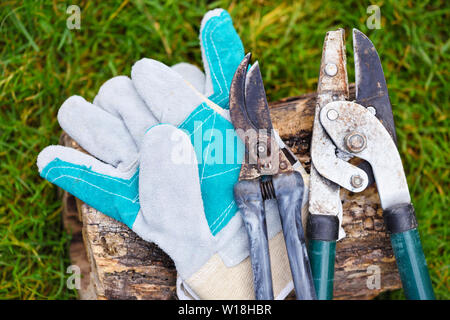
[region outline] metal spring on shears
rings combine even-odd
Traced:
[[[271,179],[270,178],[263,181],[261,180],[260,182],[260,186],[263,200],[273,199],[277,198],[276,197],[273,184]]]

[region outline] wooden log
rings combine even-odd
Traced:
[[[83,274],[82,287],[78,290],[80,299],[176,299],[176,271],[170,258],[155,245],[144,241],[124,225],[104,215],[65,192],[63,197],[64,207],[63,213],[66,227],[71,229],[73,233],[71,252],[72,263],[80,266]],[[337,244],[334,295],[335,299],[372,299],[383,291],[397,289],[401,287],[396,265],[389,239],[386,233],[382,217],[382,211],[375,185],[361,193],[355,194],[341,189],[341,196],[344,212],[343,227],[348,236]],[[296,97],[291,97],[270,104],[272,120],[281,137],[297,156],[309,173],[311,162],[309,154],[316,96],[312,93]],[[67,134],[63,133],[60,141],[64,145],[82,150]],[[354,96],[354,86],[350,86],[350,94]],[[85,247],[80,245],[82,237]]]

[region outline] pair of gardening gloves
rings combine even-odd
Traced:
[[[200,33],[200,41],[205,74],[195,66],[183,63],[169,67],[155,60],[143,59],[134,64],[130,78],[123,76],[114,77],[103,84],[92,104],[79,96],[72,96],[65,101],[58,112],[58,120],[62,128],[91,155],[63,146],[47,146],[38,156],[37,163],[40,175],[105,214],[125,224],[145,240],[155,243],[171,257],[175,264],[179,278],[177,290],[179,298],[210,299],[254,299],[253,280],[247,233],[233,196],[233,187],[239,176],[244,148],[239,138],[229,139],[228,134],[235,131],[228,115],[229,88],[236,69],[244,56],[244,49],[227,12],[221,9],[209,11],[203,18]],[[276,298],[283,299],[292,290],[293,286],[276,203],[268,200],[266,206],[274,291]]]

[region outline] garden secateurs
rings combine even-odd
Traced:
[[[355,192],[362,192],[370,183],[372,174],[377,186],[386,228],[390,234],[393,249],[406,298],[411,299],[435,299],[417,227],[417,222],[400,156],[396,146],[395,127],[386,83],[378,54],[371,41],[360,31],[353,29],[353,42],[355,66],[356,101],[348,101],[348,86],[344,40],[344,29],[328,32],[324,42],[317,94],[317,101],[311,148],[312,164],[310,178],[308,235],[309,239],[308,248],[316,291],[318,299],[331,299],[333,290],[335,248],[339,230],[339,216],[342,216],[342,208],[339,192],[340,187]],[[353,157],[357,157],[366,161],[364,165],[357,167],[347,161]]]
[[[247,54],[237,69],[230,88],[230,116],[237,134],[245,145],[245,158],[242,164],[239,179],[234,188],[235,199],[245,224],[249,239],[255,294],[255,298],[260,300],[273,299],[273,292],[264,201],[270,199],[276,199],[280,216],[293,280],[296,293],[298,299],[316,299],[315,293],[302,223],[301,214],[304,191],[304,184],[302,176],[296,169],[300,164],[293,154],[285,146],[273,129],[260,70],[257,62],[249,69],[251,54]]]

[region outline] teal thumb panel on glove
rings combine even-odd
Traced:
[[[200,39],[205,70],[207,81],[205,92],[209,99],[223,108],[228,109],[229,90],[235,71],[244,57],[244,47],[232,23],[232,20],[228,12],[222,9],[216,9],[207,13],[203,19],[200,34]],[[212,94],[208,93],[212,89]]]
[[[138,193],[139,179],[139,172],[135,167],[128,173],[122,172],[111,166],[103,163],[92,157],[73,149],[60,146],[49,146],[42,151],[39,156],[37,161],[41,177],[58,186],[67,191],[89,205],[109,216],[125,224],[131,229],[140,209]]]

